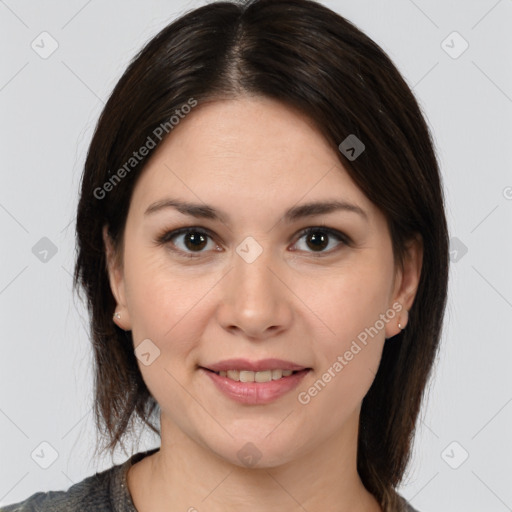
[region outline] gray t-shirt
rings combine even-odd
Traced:
[[[128,490],[126,478],[128,469],[143,458],[156,452],[160,448],[157,448],[143,452],[138,452],[123,463],[86,478],[70,487],[67,491],[60,491],[38,492],[21,502],[0,508],[0,512],[131,512],[137,512]],[[419,512],[403,500],[406,512]]]

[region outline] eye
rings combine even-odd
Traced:
[[[177,249],[171,248],[179,253],[183,253],[188,257],[194,257],[194,253],[201,253],[206,251],[204,250],[214,250],[218,246],[212,241],[212,236],[208,231],[201,228],[188,227],[166,232],[157,237],[157,243],[162,245],[171,243]]]
[[[186,257],[196,257],[209,250],[221,250],[217,244],[213,241],[213,235],[210,231],[203,228],[193,227],[185,227],[172,231],[167,231],[157,237],[155,242],[159,245],[168,245],[175,252]],[[301,239],[305,238],[305,246],[298,249],[307,252],[315,253],[319,256],[336,251],[338,246],[351,245],[351,240],[348,236],[337,230],[331,228],[320,226],[315,227],[310,227],[300,232],[298,241],[293,245],[297,246]],[[332,242],[337,240],[337,244]]]
[[[303,238],[305,238],[305,245],[306,249],[300,249],[309,252],[308,248],[313,250],[311,252],[323,254],[334,252],[338,246],[349,245],[351,242],[349,237],[338,231],[331,228],[323,227],[311,227],[304,230],[300,233],[299,241]],[[331,243],[335,239],[339,243]],[[329,247],[329,251],[325,249]]]

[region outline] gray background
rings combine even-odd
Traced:
[[[37,491],[63,489],[91,474],[126,459],[129,453],[118,453],[114,459],[90,460],[95,437],[92,415],[92,378],[85,309],[71,293],[74,246],[74,219],[80,174],[91,134],[104,102],[132,56],[159,30],[184,11],[205,3],[198,1],[34,1],[0,0],[1,66],[0,70],[1,146],[0,226],[1,230],[0,283],[1,344],[0,373],[0,505],[18,501]],[[449,301],[440,358],[421,413],[411,466],[400,492],[422,512],[475,511],[497,512],[512,510],[512,347],[510,336],[512,324],[512,222],[512,73],[510,68],[512,44],[512,0],[453,1],[395,0],[391,2],[334,0],[324,3],[356,24],[387,51],[415,93],[433,131],[443,175],[452,240],[452,259]],[[58,44],[57,50],[45,60],[31,48],[32,41],[39,52],[51,50],[51,39],[39,35],[46,30]],[[157,438],[145,435],[133,451],[158,446]],[[41,467],[53,461],[51,448],[41,442],[49,443],[59,456],[46,470]],[[49,247],[46,236],[58,252],[43,253]],[[470,47],[459,56],[466,40]]]

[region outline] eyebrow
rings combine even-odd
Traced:
[[[327,201],[319,201],[307,203],[292,207],[284,213],[283,220],[289,224],[302,218],[331,213],[337,211],[344,211],[358,214],[366,220],[368,220],[368,215],[363,209],[356,205],[342,200],[331,200]],[[185,215],[201,218],[219,221],[227,223],[228,217],[225,213],[214,208],[206,204],[187,202],[175,199],[167,198],[151,204],[146,210],[144,215],[149,215],[169,208],[173,208]]]

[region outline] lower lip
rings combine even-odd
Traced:
[[[269,403],[277,399],[297,387],[306,374],[310,371],[309,369],[303,370],[286,377],[280,379],[262,383],[252,382],[245,382],[235,381],[226,377],[222,377],[214,372],[201,368],[199,370],[206,374],[221,391],[230,398],[239,403],[251,405],[260,405]]]

